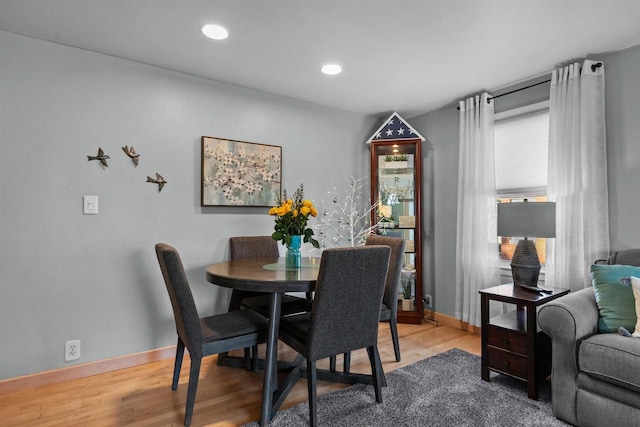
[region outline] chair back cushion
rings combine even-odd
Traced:
[[[184,343],[192,357],[202,357],[202,335],[199,316],[187,278],[179,255],[175,248],[167,244],[159,243],[155,247],[157,256],[171,302],[178,335]]]
[[[230,245],[230,256],[231,260],[236,260],[262,258],[279,258],[278,243],[269,236],[239,236],[237,237],[231,237],[229,241]],[[267,293],[244,291],[234,289],[229,302],[229,311],[237,310],[240,307],[242,300],[248,297],[257,297],[267,295]],[[268,305],[265,306],[268,310]],[[264,305],[262,302],[260,305]]]
[[[391,250],[388,246],[368,246],[326,249],[322,255],[312,308],[307,344],[309,360],[315,360],[365,347],[377,345],[378,327],[380,310]]]
[[[230,237],[230,256],[232,260],[263,258],[279,258],[278,243],[271,238],[271,236],[239,236],[239,237]]]
[[[405,244],[405,239],[395,237],[371,235],[367,238],[366,245],[383,245],[391,247],[391,252],[384,293],[383,298],[383,303],[391,310],[392,318],[396,318],[397,314],[397,307],[398,293],[400,282],[404,258]]]
[[[607,260],[607,264],[612,265],[614,264],[623,265],[640,266],[640,249],[627,249],[629,250],[624,250],[613,253]]]

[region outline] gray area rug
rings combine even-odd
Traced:
[[[549,381],[544,381],[540,384],[538,402],[527,398],[526,383],[503,375],[491,373],[491,383],[481,380],[481,358],[456,348],[386,374],[388,387],[383,388],[383,404],[376,404],[373,386],[360,384],[319,397],[318,413],[320,426],[391,426],[484,426],[488,427],[503,426],[569,426],[556,418],[551,413],[551,394]],[[272,427],[308,426],[308,406],[306,402],[278,413],[270,423]],[[259,425],[254,422],[244,426],[252,427]]]

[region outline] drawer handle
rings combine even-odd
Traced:
[[[509,367],[510,363],[508,360],[504,360],[503,363],[504,367]]]
[[[509,344],[509,339],[506,337],[502,337],[502,339],[501,339],[504,344]]]

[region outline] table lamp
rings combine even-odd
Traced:
[[[542,290],[537,285],[541,266],[534,242],[527,237],[540,238],[551,238],[555,237],[556,222],[554,202],[526,202],[499,203],[497,213],[497,236],[524,237],[524,239],[518,241],[512,257],[511,268],[514,285]]]

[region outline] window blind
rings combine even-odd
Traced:
[[[549,110],[544,110],[524,115],[496,121],[494,125],[494,135],[496,182],[497,195],[534,193],[546,195],[548,160]]]

